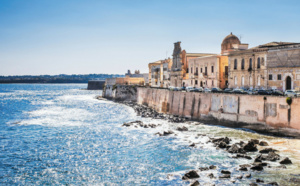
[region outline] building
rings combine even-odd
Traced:
[[[215,87],[226,88],[228,83],[228,57],[226,56],[212,55],[214,56],[209,56],[201,57],[189,60],[189,86],[196,87],[202,87],[213,88]]]
[[[191,59],[198,58],[196,57],[210,56],[214,54],[202,53],[186,53],[186,51],[181,49],[181,45],[180,47],[181,42],[177,42],[175,43],[174,44],[173,57],[173,61],[170,74],[170,85],[175,87],[188,86],[189,86],[188,61]]]
[[[148,64],[149,72],[149,85],[152,87],[161,87],[168,88],[170,85],[170,72],[172,64],[172,59],[170,58],[162,60],[161,60],[151,63]]]
[[[274,42],[267,46],[268,50],[267,55],[267,74],[268,88],[283,90],[283,91],[287,90],[292,89],[300,90],[300,43]]]
[[[297,46],[299,47],[299,44],[295,43],[283,42],[272,42],[265,44],[245,50],[237,51],[230,52],[229,57],[229,88],[246,88],[267,89],[274,88],[284,90],[292,88],[299,87],[297,80],[297,67],[300,66],[300,61]]]

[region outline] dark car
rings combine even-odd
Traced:
[[[232,93],[233,91],[234,90],[230,88],[226,88],[226,90],[225,88],[223,92],[226,93]]]
[[[247,92],[246,92],[242,89],[235,89],[234,88],[233,93],[238,94],[247,94]]]
[[[258,90],[258,93],[256,94],[261,95],[271,95],[272,93],[272,91],[266,90]]]
[[[212,87],[211,92],[223,92],[222,89],[218,88],[213,88]]]
[[[271,95],[280,96],[284,96],[284,93],[283,92],[278,90],[274,90],[271,94]]]
[[[181,90],[184,90],[182,91],[186,90],[186,87],[181,87]]]

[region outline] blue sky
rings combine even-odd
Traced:
[[[221,1],[181,0],[124,0],[120,1],[114,0],[23,0],[0,0],[0,75],[75,74],[102,73],[115,74],[113,73],[123,74],[129,69],[134,70],[139,69],[143,72],[147,72],[147,63],[171,56],[174,42],[182,41],[182,48],[189,52],[200,53],[204,52],[219,53],[222,40],[231,32],[241,38],[243,43],[249,43],[250,47],[274,41],[300,42],[300,1],[253,0],[249,1],[219,0]]]

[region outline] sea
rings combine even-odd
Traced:
[[[103,93],[102,91],[86,90],[88,84],[0,84],[0,185],[189,185],[197,180],[203,185],[247,185],[261,178],[265,183],[276,182],[281,185],[297,185],[300,177],[300,148],[294,148],[293,144],[300,142],[292,139],[261,135],[249,130],[228,128],[199,122],[177,123],[171,123],[165,120],[147,118],[143,118],[137,115],[132,108],[125,105],[106,100],[99,100],[95,98]],[[272,148],[278,149],[281,157],[289,157],[294,163],[284,168],[276,168],[281,165],[277,162],[268,162],[270,168],[266,167],[263,171],[239,171],[239,164],[253,164],[253,160],[232,158],[233,155],[221,149],[217,149],[213,144],[208,142],[213,137],[226,137],[232,138],[232,143],[254,139],[264,140],[270,144]],[[182,180],[182,176],[188,171],[210,166],[214,164],[217,168],[213,170],[199,171],[200,178],[193,180]],[[122,127],[122,123],[139,120],[147,124],[155,124],[160,126],[155,128],[129,127]],[[231,179],[219,179],[221,170],[231,170]],[[159,136],[154,134],[167,130],[175,131],[173,135],[165,136]],[[251,178],[236,179],[237,176],[251,173]],[[188,131],[179,131],[175,129],[186,125]],[[214,174],[215,178],[208,178],[210,173]],[[248,154],[254,158],[258,153]],[[191,148],[192,143],[197,145]]]

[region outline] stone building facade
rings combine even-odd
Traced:
[[[218,87],[223,89],[227,87],[228,81],[228,58],[229,57],[225,56],[213,55],[215,56],[211,56],[201,57],[189,60],[189,83],[188,85],[192,87],[204,87],[211,88]]]
[[[161,60],[151,63],[148,64],[149,72],[149,78],[150,86],[153,87],[159,87],[168,88],[170,85],[170,72],[172,64],[172,59],[170,58],[162,60]]]
[[[189,81],[188,62],[191,59],[198,58],[196,57],[210,56],[214,54],[202,53],[186,53],[186,51],[181,49],[181,45],[180,47],[181,42],[177,42],[175,43],[174,44],[173,57],[173,61],[170,74],[170,85],[174,87],[188,86]]]
[[[285,91],[286,90],[293,89],[300,90],[300,43],[292,43],[280,44],[274,47],[270,47],[267,54],[267,58],[268,88],[277,89]]]

